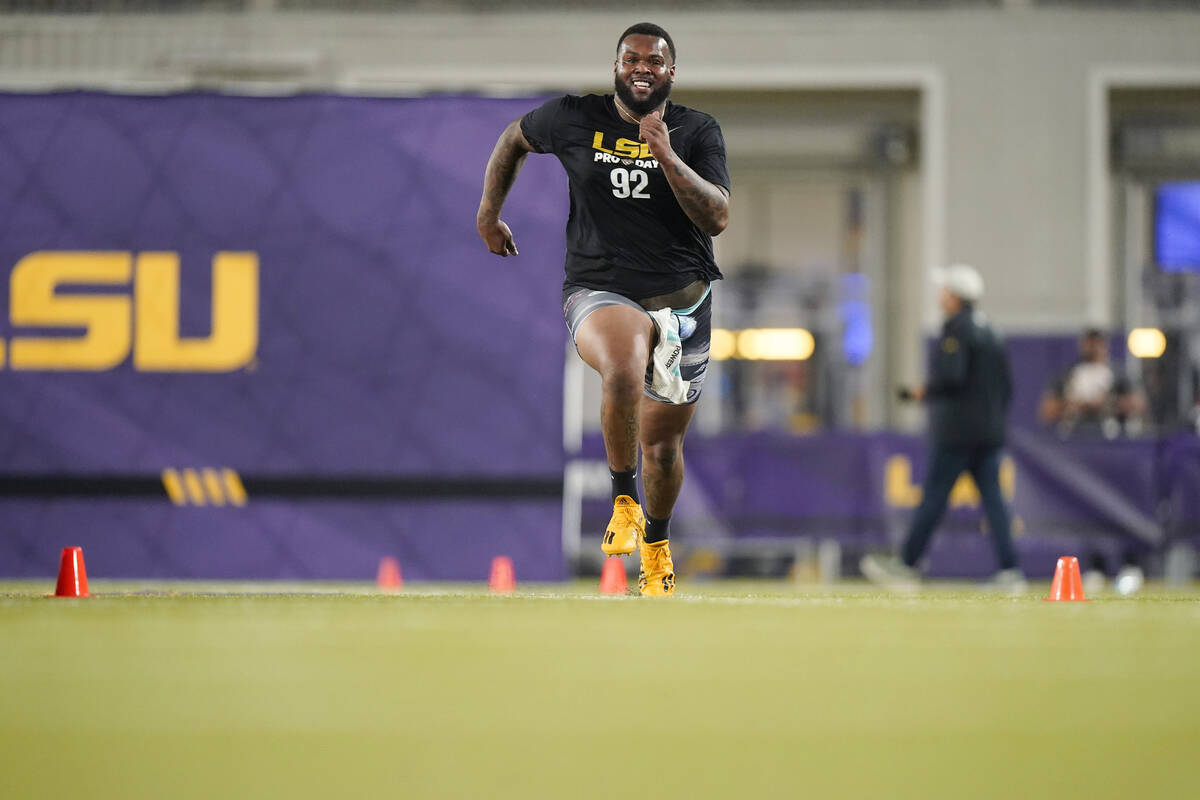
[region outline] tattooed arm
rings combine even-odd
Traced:
[[[676,154],[670,144],[669,132],[662,119],[661,109],[643,116],[640,127],[640,134],[663,169],[663,173],[681,207],[694,224],[710,236],[716,236],[724,230],[728,223],[729,205],[728,190],[701,177]]]
[[[477,228],[489,251],[500,256],[517,255],[518,253],[511,230],[499,217],[502,206],[529,152],[535,152],[521,131],[520,120],[516,120],[507,127],[498,140],[490,157],[485,171],[483,191],[477,215]]]

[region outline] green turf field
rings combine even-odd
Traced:
[[[1023,599],[986,596],[961,586],[898,598],[856,586],[805,590],[778,583],[691,584],[670,601],[587,596],[593,586],[524,587],[516,597],[490,597],[475,587],[414,587],[397,596],[379,595],[367,587],[93,583],[91,600],[46,600],[51,582],[0,585],[0,798],[382,797],[489,797],[1136,798],[1200,798],[1200,596],[1155,589],[1129,599],[1108,595],[1075,604],[1041,602],[1045,587]]]

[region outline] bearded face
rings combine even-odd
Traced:
[[[670,94],[674,78],[673,57],[663,38],[647,35],[635,34],[627,37],[621,44],[614,70],[614,91],[624,106],[639,116],[649,113],[666,101]]]
[[[672,87],[672,83],[665,83],[647,90],[638,91],[631,82],[624,82],[618,77],[614,82],[614,89],[616,94],[627,108],[638,116],[643,116],[658,107],[669,98]]]

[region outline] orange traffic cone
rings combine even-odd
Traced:
[[[55,593],[55,597],[89,597],[88,585],[83,555],[81,547],[67,547],[62,551]]]
[[[621,559],[614,557],[605,558],[599,585],[599,590],[601,594],[622,595],[627,594],[627,579],[625,569]]]
[[[489,581],[489,589],[494,593],[505,594],[515,592],[516,585],[514,568],[511,558],[504,556],[497,556],[492,560]]]
[[[1055,573],[1050,590],[1050,595],[1044,600],[1049,601],[1086,601],[1084,594],[1078,560],[1075,556],[1063,556],[1058,559]]]
[[[388,556],[381,559],[377,574],[377,585],[380,590],[387,592],[395,592],[403,589],[403,580],[400,565],[396,558]]]

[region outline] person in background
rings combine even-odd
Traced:
[[[1079,341],[1080,360],[1057,375],[1043,394],[1039,408],[1039,419],[1065,436],[1078,433],[1103,435],[1107,438],[1113,438],[1122,432],[1135,433],[1140,430],[1146,410],[1146,398],[1123,376],[1117,373],[1110,363],[1108,340],[1102,331],[1092,328],[1085,331]]]
[[[930,411],[930,451],[922,498],[910,524],[899,556],[865,555],[859,564],[867,579],[893,589],[915,589],[921,580],[918,566],[934,531],[944,515],[953,486],[963,471],[970,473],[978,488],[1000,568],[990,583],[996,588],[1019,594],[1027,589],[1026,579],[1018,566],[1011,536],[1011,517],[1000,487],[999,474],[1012,392],[1010,364],[1002,341],[976,306],[984,294],[984,283],[978,272],[968,265],[956,264],[934,273],[939,290],[938,301],[945,318],[925,387],[899,389],[901,400],[925,401]]]

